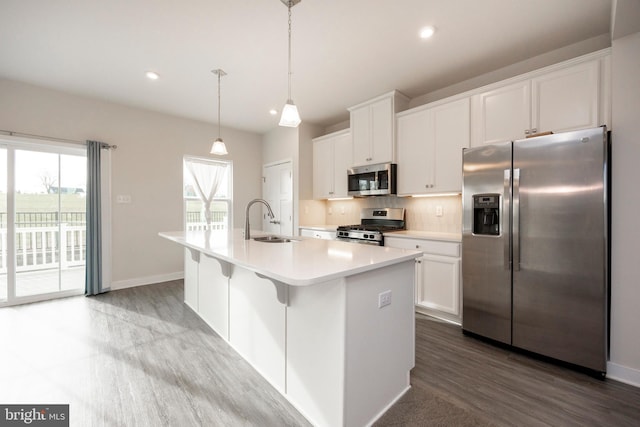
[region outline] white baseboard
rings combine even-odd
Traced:
[[[639,370],[614,363],[609,361],[607,364],[607,378],[615,380],[640,388],[640,370]]]
[[[184,274],[183,270],[178,272],[168,273],[159,275],[149,276],[131,279],[117,281],[111,282],[110,290],[116,290],[151,284],[160,283],[175,280],[184,279]]]

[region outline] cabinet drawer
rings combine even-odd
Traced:
[[[419,239],[405,238],[389,237],[385,236],[385,246],[403,249],[410,249],[419,250],[429,254],[456,257],[460,257],[460,243],[456,242],[451,242]]]

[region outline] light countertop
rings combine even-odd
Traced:
[[[457,242],[461,242],[462,238],[461,233],[449,233],[412,230],[401,230],[403,231],[385,232],[385,237],[393,237],[408,238],[421,239],[445,241]],[[300,225],[299,229],[308,229],[320,231],[336,231],[338,226],[334,225]]]
[[[403,231],[385,232],[385,237],[411,238],[415,239],[438,240],[442,241],[461,242],[462,238],[461,234],[455,233],[430,232],[428,231],[402,230]]]
[[[336,231],[338,226],[336,225],[300,225],[299,228],[302,229],[308,229],[322,231]]]
[[[160,232],[160,236],[189,248],[196,250],[206,255],[241,267],[289,285],[298,286],[307,286],[380,268],[414,259],[423,255],[418,251],[351,243],[339,241],[297,237],[293,241],[284,243],[269,243],[250,240],[244,240],[241,229],[237,229],[230,233],[223,231],[198,231]],[[252,237],[257,237],[266,233],[252,231]]]

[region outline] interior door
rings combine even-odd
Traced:
[[[292,162],[287,162],[263,166],[263,197],[270,205],[276,218],[272,219],[267,215],[267,209],[263,207],[263,231],[275,234],[293,236],[293,193]]]
[[[514,204],[513,273],[513,345],[545,355],[603,372],[606,367],[606,301],[607,295],[606,258],[606,195],[605,180],[606,136],[603,127],[514,142],[514,200],[520,200]],[[519,181],[515,178],[519,169]]]

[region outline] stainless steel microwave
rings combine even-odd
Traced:
[[[392,163],[379,164],[356,167],[348,169],[348,194],[352,196],[380,196],[396,194],[396,171],[397,165]]]

